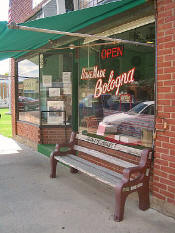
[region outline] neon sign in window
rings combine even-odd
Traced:
[[[98,79],[96,83],[94,94],[94,98],[98,98],[103,94],[109,93],[115,89],[116,89],[115,95],[117,96],[119,93],[119,88],[125,84],[133,83],[134,81],[134,79],[135,67],[134,67],[127,72],[125,72],[115,77],[114,70],[111,70],[110,73],[109,77],[107,82],[103,82],[102,78],[103,79],[106,78],[106,69],[98,69],[98,66],[94,66],[93,71],[89,71],[84,68],[82,69],[81,80],[96,79]]]
[[[119,46],[119,47],[108,48],[106,49],[102,49],[101,53],[101,57],[103,60],[106,59],[111,58],[115,58],[121,56],[123,56],[123,51],[124,47],[123,46]]]

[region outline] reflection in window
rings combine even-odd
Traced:
[[[19,120],[27,121],[32,123],[39,124],[40,120],[39,119],[39,58],[40,57],[36,56],[29,59],[24,60],[18,63],[18,102]]]
[[[155,52],[154,47],[148,46],[128,44],[122,45],[102,45],[80,49],[80,68],[79,91],[79,131],[86,134],[97,135],[106,139],[107,140],[114,140],[117,142],[132,145],[140,145],[148,147],[152,146],[154,123],[154,56]],[[141,42],[154,41],[153,34],[150,38],[150,33],[154,27],[154,24],[148,24],[148,25],[137,28],[137,38],[135,30],[126,31],[115,36],[119,38],[133,41],[137,41],[142,38]]]
[[[65,6],[66,12],[69,12],[74,10],[74,5],[73,0],[65,0]]]
[[[41,62],[40,71],[41,75],[40,86],[40,96],[41,104],[40,108],[41,112],[41,120],[42,125],[72,125],[72,53],[64,54],[43,54],[40,58]]]
[[[114,0],[79,0],[79,9],[93,7],[97,5],[107,3],[112,1]]]
[[[33,9],[35,7],[43,1],[41,0],[33,0]]]

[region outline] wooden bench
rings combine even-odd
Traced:
[[[50,177],[55,179],[56,175],[56,166],[58,161],[69,166],[72,173],[76,173],[80,171],[115,188],[115,210],[114,217],[115,221],[120,221],[123,219],[125,202],[128,195],[134,192],[138,192],[139,202],[139,208],[144,211],[150,207],[149,194],[149,185],[150,169],[152,153],[152,149],[144,149],[141,153],[138,164],[139,165],[126,161],[126,158],[118,158],[112,154],[107,154],[109,149],[104,146],[100,145],[96,145],[95,150],[91,148],[92,144],[86,141],[81,143],[81,136],[77,137],[75,132],[71,132],[70,143],[57,144],[55,150],[51,154],[50,161],[51,159],[51,172]],[[60,148],[65,148],[66,151],[61,151]],[[103,165],[105,161],[107,165],[105,168]],[[101,147],[101,151],[96,150]]]

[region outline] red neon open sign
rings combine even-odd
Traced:
[[[122,46],[118,47],[110,48],[106,49],[102,49],[101,53],[101,57],[102,59],[106,59],[118,57],[123,55],[123,51],[124,47]]]

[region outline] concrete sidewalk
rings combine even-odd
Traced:
[[[6,138],[0,135],[0,233],[92,233],[171,233],[175,232],[175,220],[165,216],[152,209],[143,212],[138,209],[136,197],[129,197],[126,204],[124,220],[118,223],[113,221],[114,201],[114,190],[82,174],[71,175],[68,168],[58,165],[56,179],[49,179],[50,168],[49,159],[25,146],[15,142],[14,140]]]

